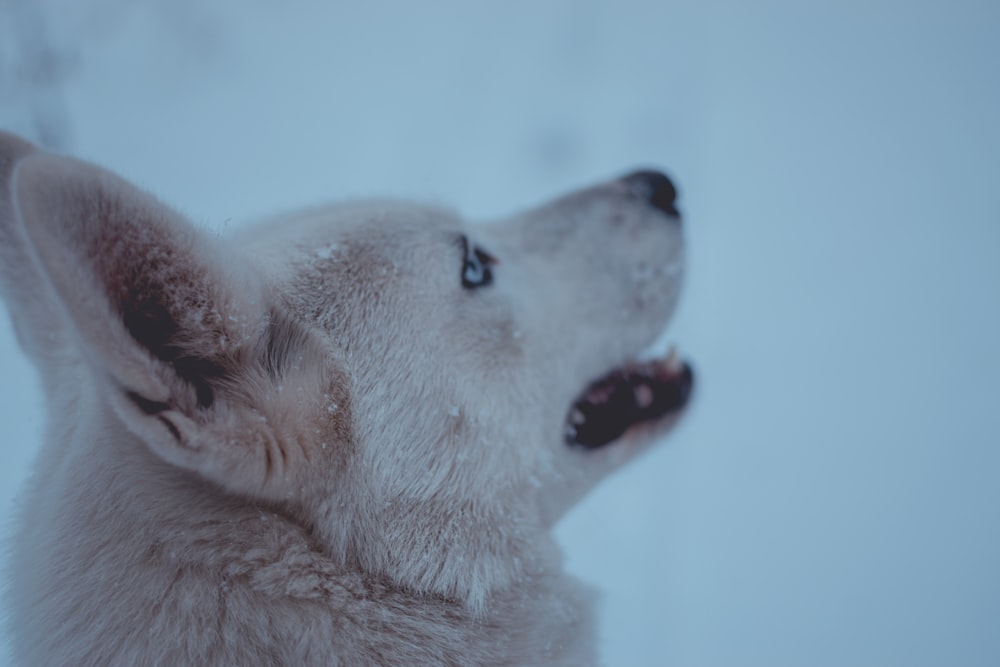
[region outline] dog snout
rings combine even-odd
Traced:
[[[680,215],[676,207],[677,190],[672,181],[663,173],[653,170],[639,170],[624,176],[620,181],[632,195],[643,199],[656,209],[662,212],[671,218],[680,221]]]

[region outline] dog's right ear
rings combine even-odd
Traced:
[[[263,331],[273,328],[261,281],[226,258],[213,241],[178,214],[112,174],[88,164],[43,153],[31,153],[16,163],[11,190],[13,214],[34,270],[46,283],[39,293],[57,302],[46,307],[66,313],[61,319],[101,382],[109,381],[108,396],[125,425],[143,439],[164,459],[212,478],[263,480],[271,464],[268,439],[257,433],[233,433],[235,429],[262,419],[252,406],[216,404],[220,389],[249,363]],[[219,437],[223,421],[229,437]]]

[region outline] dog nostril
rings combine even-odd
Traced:
[[[675,205],[677,193],[675,186],[669,178],[661,172],[650,170],[642,170],[631,173],[621,179],[631,193],[646,200],[650,205],[671,217],[680,219],[680,216]]]

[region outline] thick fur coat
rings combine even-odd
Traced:
[[[634,176],[589,188],[506,220],[471,226],[447,210],[391,201],[361,202],[309,210],[265,221],[222,240],[198,230],[178,213],[118,177],[89,164],[41,152],[25,141],[0,132],[0,287],[22,347],[37,366],[48,401],[49,429],[21,499],[6,589],[15,658],[24,665],[588,665],[597,663],[592,595],[564,572],[550,528],[589,487],[669,428],[681,412],[691,377],[676,404],[596,447],[573,442],[581,401],[601,407],[593,380],[617,368],[628,371],[665,325],[679,294],[683,259],[681,227],[663,177]],[[659,362],[659,376],[675,379],[678,361]],[[651,398],[649,387],[634,392],[639,405]]]

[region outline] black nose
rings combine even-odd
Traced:
[[[622,178],[622,182],[626,185],[633,194],[646,200],[650,205],[671,217],[680,219],[680,215],[675,206],[677,192],[675,186],[667,176],[657,171],[649,170],[641,170],[632,173]]]

